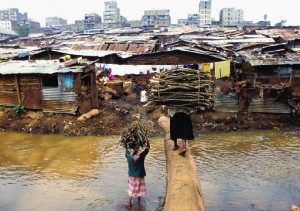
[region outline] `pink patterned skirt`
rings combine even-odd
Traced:
[[[128,186],[127,191],[129,195],[129,196],[134,197],[140,197],[145,195],[146,194],[146,190],[145,181],[144,177],[139,178],[131,177],[129,175],[128,180]]]

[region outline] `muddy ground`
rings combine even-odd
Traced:
[[[29,111],[25,110],[22,114],[18,115],[12,108],[2,108],[0,112],[0,131],[14,131],[31,133],[36,134],[60,134],[68,136],[91,136],[114,135],[120,135],[122,130],[133,120],[133,114],[140,113],[145,121],[149,122],[152,126],[151,135],[164,134],[164,131],[159,127],[157,119],[166,112],[159,106],[155,107],[150,113],[140,102],[136,100],[134,96],[130,96],[103,101],[99,107],[100,112],[98,115],[84,121],[77,121],[79,115],[44,113],[40,111]],[[201,134],[212,132],[220,132],[259,129],[280,129],[284,130],[291,129],[300,128],[300,118],[295,116],[287,115],[260,114],[250,113],[231,113],[209,112],[197,113],[192,114],[192,119],[194,127],[194,135],[197,136]]]

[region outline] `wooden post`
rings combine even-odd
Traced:
[[[17,92],[19,105],[22,105],[20,91],[18,80],[18,76],[16,74],[15,76],[15,80]]]

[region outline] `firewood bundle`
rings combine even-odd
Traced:
[[[129,125],[122,131],[121,132],[121,138],[119,142],[120,145],[127,149],[142,148],[146,147],[149,140],[148,139],[148,135],[149,129],[147,125],[142,123],[141,120],[137,120],[139,121],[134,121]]]
[[[196,70],[192,69],[185,69],[170,70],[162,72],[154,76],[150,81],[150,92],[149,101],[148,105],[163,105],[177,107],[191,107],[196,108],[201,110],[210,109],[213,105],[213,95],[210,89],[210,84],[211,82],[209,74],[203,71]]]

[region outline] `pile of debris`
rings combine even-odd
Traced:
[[[214,103],[213,97],[213,93],[211,89],[211,78],[209,73],[203,71],[185,68],[181,69],[171,70],[161,72],[161,73],[154,76],[150,81],[150,92],[149,101],[146,106],[157,105],[163,105],[176,107],[192,107],[198,110],[208,110],[212,108]]]

